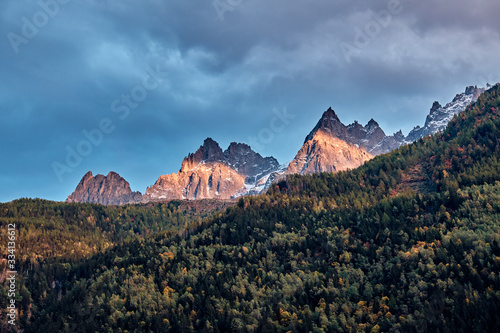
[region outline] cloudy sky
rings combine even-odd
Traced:
[[[423,123],[433,101],[448,102],[468,85],[481,85],[499,81],[500,56],[500,2],[492,0],[397,1],[295,0],[214,0],[197,1],[175,0],[36,0],[3,1],[0,5],[0,107],[0,202],[28,196],[64,201],[87,171],[106,174],[114,170],[129,181],[133,190],[143,191],[161,175],[178,171],[185,155],[196,150],[206,137],[212,137],[225,149],[231,141],[251,143],[262,156],[274,155],[281,163],[291,160],[323,112],[331,105],[345,124],[357,120],[364,124],[374,117],[388,135],[401,129],[406,134],[416,125]]]

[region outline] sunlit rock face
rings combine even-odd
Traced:
[[[119,205],[142,202],[142,194],[139,192],[132,192],[129,183],[118,174],[114,172],[110,172],[107,176],[100,175],[93,176],[92,172],[88,172],[82,179],[73,193],[67,198],[66,202],[97,203],[105,205]]]
[[[154,185],[147,189],[144,200],[148,201],[178,199],[229,199],[241,195],[249,194],[249,191],[257,186],[261,178],[274,171],[279,167],[278,161],[272,157],[263,157],[251,149],[249,145],[232,142],[226,151],[222,151],[218,143],[208,137],[202,146],[193,154],[189,154],[183,161],[180,172],[161,176]]]

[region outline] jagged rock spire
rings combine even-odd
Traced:
[[[92,172],[88,171],[84,176],[73,193],[67,198],[66,202],[98,203],[105,205],[118,205],[141,202],[142,198],[142,194],[139,192],[132,192],[129,183],[116,172],[109,172],[107,176],[101,175],[99,174],[94,177]]]

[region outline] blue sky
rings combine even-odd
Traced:
[[[0,202],[23,197],[36,197],[62,201],[70,194],[87,171],[106,174],[114,170],[129,181],[133,190],[144,192],[160,175],[179,171],[183,157],[198,148],[206,137],[213,137],[225,150],[231,141],[255,143],[258,152],[265,156],[273,155],[282,163],[291,160],[323,112],[331,106],[345,124],[357,120],[364,124],[374,117],[388,135],[401,129],[406,134],[416,125],[422,125],[434,100],[445,104],[468,86],[499,82],[500,61],[500,3],[493,1],[389,1],[273,0],[160,1],[108,0],[44,0],[37,1],[5,1],[0,4],[0,103]]]

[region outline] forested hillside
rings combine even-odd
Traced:
[[[85,236],[96,250],[58,274],[58,283],[51,288],[38,286],[50,283],[34,270],[25,280],[26,290],[22,296],[31,315],[25,332],[380,332],[500,332],[500,113],[500,88],[498,84],[479,98],[478,102],[453,119],[444,132],[378,157],[355,170],[331,174],[324,173],[307,176],[291,176],[272,187],[266,195],[242,198],[225,212],[191,225],[188,233],[179,228],[174,232],[155,234],[162,226],[153,226],[146,214],[162,211],[159,207],[128,207],[141,211],[129,222],[140,226],[137,231],[111,222],[99,238],[94,227],[74,226],[89,231]],[[106,246],[116,235],[131,239],[120,245]],[[54,217],[65,229],[64,216],[59,207]],[[101,216],[112,216],[111,212],[102,211],[94,216],[102,229]],[[26,210],[16,217],[1,215],[6,219],[21,219],[30,212]],[[102,209],[95,206],[75,205],[76,209]],[[44,269],[59,267],[47,262]],[[133,233],[148,234],[144,237],[134,237]]]
[[[376,331],[427,332],[441,329],[462,331],[474,327],[479,332],[498,331],[500,302],[500,233],[500,182],[493,185],[474,186],[459,192],[461,203],[455,210],[448,206],[448,196],[439,194],[431,195],[406,194],[386,199],[368,209],[319,210],[304,201],[273,200],[265,196],[241,200],[241,205],[232,209],[224,216],[214,220],[212,226],[185,240],[160,237],[131,243],[93,258],[71,272],[72,277],[67,284],[68,292],[57,302],[40,313],[33,332],[41,327],[47,331],[78,331],[84,326],[86,331],[165,331],[169,329],[175,332],[204,331],[270,332],[279,331]]]
[[[232,205],[234,203],[211,200],[193,202],[185,201],[171,201],[166,203],[120,206],[105,206],[93,204],[59,203],[38,199],[21,199],[10,203],[0,204],[0,228],[2,235],[7,235],[7,224],[16,224],[16,269],[19,273],[18,295],[20,318],[23,323],[34,313],[50,299],[50,291],[60,290],[62,280],[71,270],[72,266],[98,253],[103,253],[109,248],[134,240],[160,233],[164,235],[179,234],[184,235],[202,223],[202,219],[212,215],[216,211]],[[4,255],[0,265],[0,304],[3,309],[7,306],[7,297],[5,276],[7,252],[7,242],[0,242],[0,251]],[[8,327],[0,325],[0,331],[5,331]]]

